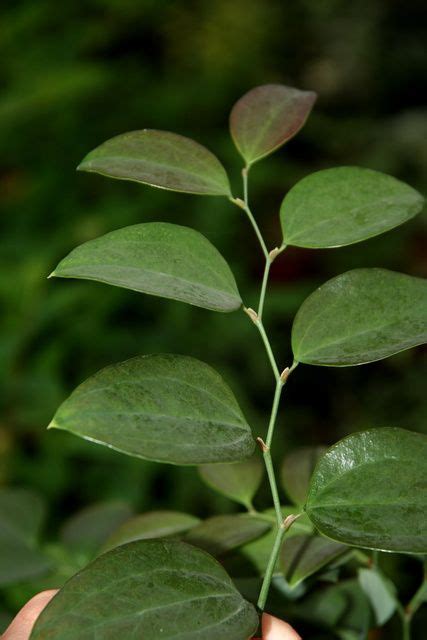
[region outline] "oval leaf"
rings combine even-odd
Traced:
[[[128,520],[119,527],[109,538],[104,546],[104,550],[108,550],[124,544],[138,540],[164,537],[176,535],[183,533],[196,526],[201,521],[197,518],[189,514],[173,511],[154,511],[136,516]]]
[[[217,311],[228,312],[238,309],[242,303],[233,274],[225,260],[213,245],[202,235],[196,231],[186,227],[165,223],[147,223],[132,226],[117,230],[79,246],[61,261],[51,276],[93,280],[153,295],[181,301],[197,306]]]
[[[287,455],[283,461],[281,469],[281,475],[282,485],[284,489],[293,502],[298,505],[305,504],[311,476],[318,460],[325,452],[327,448],[322,446],[318,446],[310,447],[308,446],[299,448]]]
[[[313,173],[296,184],[285,197],[281,206],[280,213],[284,244],[310,248],[331,248],[352,244],[380,234],[405,222],[420,212],[423,207],[424,199],[416,190],[391,176],[368,169],[356,167],[338,167]]]
[[[206,195],[214,195],[231,196],[229,181],[224,168],[215,155],[198,143],[190,139],[174,133],[155,130],[144,129],[119,135],[105,142],[88,154],[78,166],[78,170],[97,173],[109,177],[139,182],[153,186],[175,191]]]
[[[340,275],[325,283],[306,299],[297,313],[292,330],[292,347],[296,361],[309,364],[331,366],[350,366],[376,361],[427,341],[427,280],[382,269],[370,269],[356,269]]]
[[[269,84],[255,87],[237,101],[230,114],[230,128],[232,137],[236,146],[248,165],[270,154],[289,140],[303,127],[317,97],[315,93],[310,91],[304,91],[278,84]]]
[[[102,546],[109,537],[118,527],[132,516],[133,512],[132,508],[126,503],[118,501],[112,501],[108,502],[104,502],[89,506],[70,517],[65,523],[61,531],[61,541],[69,548],[77,552],[92,555]]]
[[[280,566],[285,578],[290,585],[294,587],[307,578],[348,552],[348,547],[343,545],[319,536],[305,535],[295,535],[285,540],[282,546],[280,556]]]
[[[396,428],[381,428],[354,434],[345,438],[329,449],[319,462],[313,475],[305,511],[314,524],[324,535],[346,544],[379,550],[416,553],[427,553],[427,439],[425,435]]]
[[[263,477],[264,467],[259,457],[255,455],[251,458],[240,463],[204,465],[198,468],[200,475],[207,485],[218,491],[218,492],[250,509],[252,506],[252,500],[260,485]]]
[[[165,640],[180,637],[195,640],[216,640],[221,637],[230,640],[247,640],[256,630],[258,618],[253,606],[244,600],[223,568],[208,554],[182,542],[162,540],[134,542],[120,547],[101,556],[69,581],[47,606],[37,621],[30,640],[45,640],[50,637],[65,640],[109,640],[113,638],[148,638]]]
[[[50,426],[71,432],[82,437],[136,457],[177,464],[197,464],[222,460],[237,461],[250,456],[254,450],[254,441],[249,427],[231,391],[220,376],[210,366],[190,357],[170,355],[142,356],[105,368],[80,385],[59,408]]]
[[[258,538],[267,532],[271,529],[271,524],[266,520],[247,514],[234,514],[230,515],[224,515],[214,516],[204,521],[192,529],[186,536],[186,541],[196,546],[201,548],[215,556],[220,556],[242,545]]]

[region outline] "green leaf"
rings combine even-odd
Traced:
[[[356,269],[337,276],[320,287],[305,300],[295,318],[292,330],[292,346],[295,359],[306,364],[330,366],[350,366],[376,361],[427,341],[427,280],[377,268],[365,269]]]
[[[356,167],[338,167],[313,173],[300,181],[288,192],[281,205],[280,214],[284,244],[310,248],[331,248],[352,244],[375,236],[391,229],[407,221],[423,209],[424,199],[416,190],[391,176],[368,169]]]
[[[269,84],[255,87],[237,101],[230,114],[230,131],[235,144],[240,153],[249,165],[270,154],[289,140],[303,127],[316,99],[316,93],[309,91],[304,91],[278,84]]]
[[[384,428],[365,431],[348,436],[329,449],[318,463],[312,478],[305,511],[313,523],[324,535],[346,544],[378,550],[415,553],[427,553],[427,436],[397,428]]]
[[[194,640],[216,640],[221,637],[230,640],[248,640],[257,629],[258,617],[253,606],[244,600],[221,565],[206,553],[182,542],[165,540],[144,540],[121,546],[101,556],[69,581],[42,612],[31,635],[31,640],[46,640],[51,637],[57,640],[109,640],[113,638],[149,638],[166,640],[179,637]]]
[[[286,536],[282,546],[280,556],[280,566],[288,583],[293,587],[297,585],[308,577],[344,555],[349,550],[347,546],[335,542],[319,536],[307,535],[295,535],[287,539]]]
[[[254,450],[254,441],[249,427],[231,391],[220,376],[208,365],[189,357],[163,354],[142,356],[105,368],[80,385],[60,407],[49,426],[65,430],[91,441],[106,445],[121,452],[137,457],[176,464],[198,464],[217,461],[237,461],[251,456]]]
[[[238,309],[242,303],[233,274],[225,260],[213,245],[202,235],[196,231],[186,227],[165,223],[144,223],[117,230],[79,246],[60,262],[51,276],[94,280],[136,291],[185,302],[204,308],[225,312],[229,312]]]
[[[300,617],[320,626],[331,630],[331,634],[326,636],[327,638],[336,636],[344,640],[359,640],[366,638],[371,625],[371,613],[368,600],[357,580],[348,580],[324,589],[317,590],[302,601],[302,603],[297,605],[297,612]]]
[[[189,514],[173,511],[154,511],[136,516],[128,520],[115,530],[108,539],[103,550],[108,550],[127,543],[139,540],[173,536],[184,533],[199,523],[199,519]]]
[[[48,572],[51,567],[51,562],[36,546],[40,528],[45,517],[45,506],[39,495],[29,490],[12,488],[2,488],[0,492],[0,586],[21,582],[35,578]]]
[[[220,493],[250,509],[252,505],[252,500],[260,485],[263,477],[264,468],[259,456],[255,455],[253,457],[240,463],[204,465],[198,468],[201,477],[205,483]]]
[[[271,529],[271,524],[265,520],[249,514],[233,514],[231,515],[224,515],[214,516],[204,521],[192,529],[186,536],[186,541],[196,546],[201,548],[215,556],[220,556],[242,545],[258,538]]]
[[[322,446],[308,446],[299,448],[292,452],[284,458],[281,469],[281,477],[282,485],[287,494],[295,504],[300,505],[305,504],[311,477],[318,459],[324,454],[327,448]]]
[[[65,523],[61,531],[61,540],[67,547],[76,552],[83,553],[91,555],[98,551],[112,533],[124,522],[132,516],[133,511],[128,504],[118,501],[112,501],[108,502],[104,502],[89,506],[70,517]]]
[[[97,173],[109,177],[133,181],[170,190],[205,195],[231,196],[229,181],[224,168],[215,155],[198,143],[188,138],[169,132],[145,129],[119,135],[105,142],[88,154],[78,166],[78,170]]]
[[[359,584],[368,598],[373,609],[377,626],[382,626],[390,619],[396,610],[397,604],[394,585],[381,574],[377,571],[373,569],[365,569],[361,568],[358,573]]]

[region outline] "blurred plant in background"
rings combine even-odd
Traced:
[[[253,329],[241,313],[229,319],[178,303],[163,304],[125,291],[87,282],[64,283],[45,280],[59,258],[84,241],[132,223],[162,220],[196,226],[214,243],[232,266],[245,300],[255,300],[263,263],[244,216],[221,199],[184,196],[73,173],[86,151],[118,133],[144,127],[176,130],[201,141],[233,169],[236,194],[240,183],[240,162],[228,139],[224,104],[231,104],[250,87],[267,82],[278,82],[315,90],[319,95],[318,107],[304,130],[285,150],[255,167],[251,175],[254,207],[265,214],[260,222],[271,247],[280,235],[277,213],[283,192],[308,173],[327,166],[356,164],[392,174],[426,193],[427,169],[427,117],[424,80],[427,58],[424,39],[425,6],[416,0],[409,6],[401,0],[356,0],[350,4],[335,0],[282,2],[278,0],[173,2],[166,0],[79,0],[59,6],[51,0],[3,1],[0,25],[0,153],[1,161],[0,204],[2,211],[0,353],[1,362],[0,481],[2,487],[28,487],[42,495],[46,504],[45,553],[61,567],[48,584],[72,574],[87,558],[83,543],[70,549],[58,532],[67,516],[97,501],[115,501],[119,513],[171,507],[207,516],[215,510],[233,511],[233,504],[205,488],[193,468],[161,467],[127,458],[57,432],[48,436],[45,429],[54,411],[74,386],[108,363],[139,354],[178,350],[202,358],[226,374],[253,429],[263,431],[269,407],[264,404],[272,380],[259,343],[247,354],[243,345],[253,338]],[[426,432],[425,373],[426,351],[418,348],[373,365],[341,371],[323,370],[320,382],[309,367],[288,393],[286,412],[288,442],[280,441],[280,423],[277,430],[277,456],[299,443],[330,444],[349,432],[373,426],[400,426]],[[308,293],[331,276],[358,266],[381,266],[422,276],[427,276],[426,217],[420,216],[411,224],[357,246],[331,251],[288,250],[287,260],[274,265],[266,317],[276,346],[288,360],[291,346],[285,342],[294,313]],[[6,616],[45,583],[4,584],[1,599]],[[390,576],[403,570],[402,597],[405,601],[419,580],[411,560],[400,557],[383,558]],[[209,337],[215,333],[223,337],[220,345]],[[268,183],[268,195],[258,187]]]

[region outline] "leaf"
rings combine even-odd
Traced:
[[[121,546],[101,556],[69,581],[39,616],[30,640],[46,640],[51,637],[60,640],[109,640],[113,638],[161,638],[165,640],[181,637],[196,640],[216,640],[221,637],[230,640],[247,640],[256,630],[258,617],[253,606],[244,600],[221,565],[206,553],[182,542],[165,540],[144,540]]]
[[[218,492],[250,509],[252,505],[252,500],[260,485],[263,477],[264,469],[263,465],[259,457],[255,455],[251,458],[240,463],[226,464],[218,464],[204,465],[198,468],[201,477],[207,485],[218,491]]]
[[[253,566],[262,577],[264,575],[272,550],[276,535],[275,528],[261,537],[244,545],[241,551],[243,555]],[[313,533],[313,528],[311,523],[306,514],[302,514],[293,524],[286,534],[286,538],[289,539],[293,536]],[[284,518],[295,513],[295,506],[282,506],[282,513]],[[273,525],[277,524],[274,509],[269,509],[263,512],[263,516],[270,516]],[[276,573],[281,573],[278,570],[278,565],[276,565]]]
[[[347,580],[335,585],[314,592],[297,605],[298,616],[322,627],[331,630],[333,638],[336,635],[343,640],[354,640],[366,638],[371,625],[371,613],[368,600],[357,580]]]
[[[350,366],[376,361],[427,341],[427,280],[382,269],[373,268],[369,269],[356,269],[337,276],[320,287],[304,301],[295,318],[292,330],[292,346],[295,359],[306,364],[330,366]]]
[[[218,251],[203,235],[187,227],[165,223],[146,223],[131,226],[111,232],[99,238],[87,242],[73,250],[67,257],[62,260],[51,275],[56,277],[89,279],[137,291],[184,302],[204,308],[225,312],[229,312],[238,309],[242,303],[234,277],[227,263]]]
[[[317,97],[315,93],[310,91],[304,91],[278,84],[270,84],[255,87],[237,101],[230,114],[230,130],[234,143],[248,165],[270,154],[292,138],[303,126]]]
[[[322,446],[309,446],[299,448],[287,455],[283,461],[281,469],[281,475],[282,485],[284,489],[293,502],[298,505],[303,505],[306,500],[310,479],[318,459],[324,454],[327,448]]]
[[[51,567],[51,562],[36,546],[40,528],[45,517],[45,505],[39,495],[26,489],[4,488],[0,490],[0,586],[3,586],[32,579],[48,572]]]
[[[196,546],[201,548],[215,556],[220,556],[248,542],[258,538],[271,529],[271,524],[265,520],[249,514],[234,514],[230,515],[222,515],[210,517],[192,529],[186,536],[186,541]]]
[[[310,248],[330,248],[353,244],[380,234],[404,223],[422,210],[425,199],[413,188],[391,176],[373,170],[357,167],[339,167],[319,171],[305,177],[290,190],[282,202],[280,213],[284,244]]]
[[[133,512],[128,504],[118,501],[110,501],[92,505],[80,511],[69,518],[65,523],[61,531],[61,540],[67,547],[79,553],[85,553],[91,555],[98,551],[108,538],[120,525],[131,517]]]
[[[293,587],[297,585],[305,579],[339,558],[349,550],[347,546],[335,542],[319,536],[307,535],[295,535],[287,539],[286,536],[281,549],[280,558],[280,566],[288,583]]]
[[[49,426],[65,430],[91,441],[106,445],[121,452],[137,457],[176,464],[198,464],[217,461],[236,461],[251,456],[254,450],[254,441],[249,427],[231,391],[220,376],[209,366],[193,358],[173,355],[151,355],[136,357],[130,360],[105,368],[80,385],[60,407]]]
[[[133,181],[170,190],[205,195],[231,196],[229,181],[224,168],[215,155],[198,143],[188,138],[169,132],[145,129],[119,135],[105,142],[89,153],[78,166],[78,170],[97,173],[109,177]]]
[[[427,553],[427,511],[426,507],[427,471],[427,436],[397,428],[382,428],[356,433],[345,438],[329,449],[318,463],[312,478],[305,512],[321,533],[335,540],[351,545],[379,550],[414,553]]]
[[[397,604],[394,587],[390,581],[389,581],[377,571],[373,569],[366,569],[360,568],[358,574],[359,584],[368,598],[372,606],[375,616],[377,626],[383,626],[392,616],[396,610]]]
[[[105,543],[104,551],[109,550],[120,545],[139,540],[172,536],[183,533],[196,526],[200,521],[198,518],[188,514],[175,511],[155,511],[135,516],[128,520],[115,530]]]

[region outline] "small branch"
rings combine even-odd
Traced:
[[[258,307],[258,316],[261,320],[262,318],[263,311],[264,305],[266,292],[268,280],[270,269],[272,262],[269,256],[266,259],[263,277],[260,295]]]
[[[286,533],[295,521],[299,518],[301,514],[289,515],[285,520],[282,520],[278,526],[277,532],[272,551],[268,563],[262,585],[257,605],[260,610],[264,611],[272,579],[284,537]]]
[[[257,223],[250,209],[248,201],[248,175],[249,167],[245,167],[242,171],[243,183],[244,195],[244,199],[242,200],[238,198],[230,198],[230,201],[238,206],[245,211],[256,234],[265,258],[268,259],[269,252],[268,251],[264,239]]]

